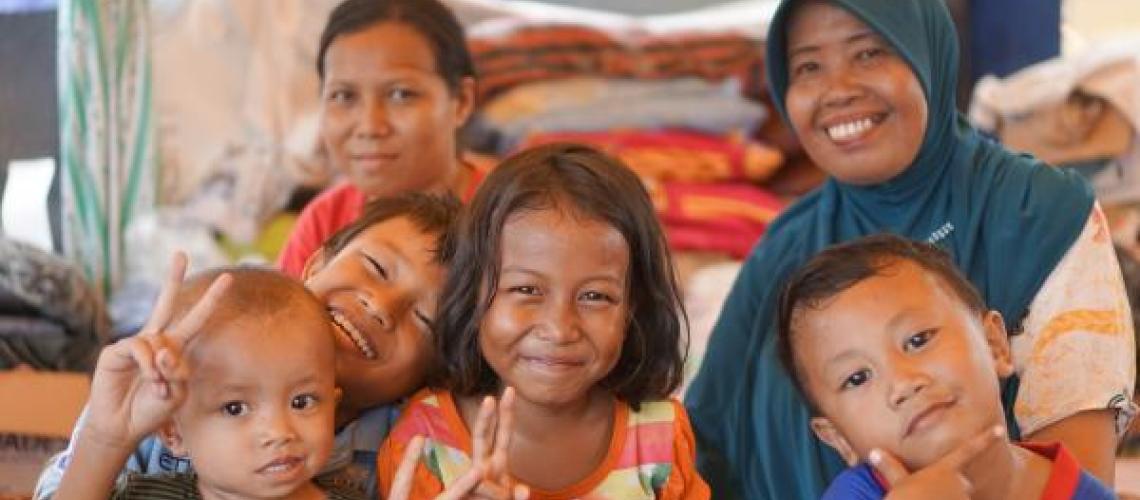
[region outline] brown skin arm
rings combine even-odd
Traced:
[[[1083,468],[1110,488],[1114,486],[1114,468],[1117,439],[1115,428],[1115,411],[1109,409],[1083,411],[1047,426],[1030,435],[1024,436],[1024,441],[1048,443],[1060,442],[1072,453]]]
[[[105,500],[110,497],[116,480],[132,449],[100,442],[99,440],[84,436],[81,431],[74,453],[54,498],[60,500]]]

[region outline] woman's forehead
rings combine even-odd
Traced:
[[[856,16],[845,9],[829,2],[812,0],[798,3],[789,14],[786,32],[786,49],[790,55],[801,49],[826,43],[842,43],[864,38],[882,39],[879,33]]]

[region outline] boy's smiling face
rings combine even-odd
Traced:
[[[204,492],[227,496],[281,498],[311,489],[311,480],[327,462],[333,444],[334,418],[337,397],[333,374],[333,347],[327,337],[313,334],[328,328],[321,317],[303,318],[301,314],[280,314],[269,318],[236,320],[212,332],[191,348],[192,375],[189,381],[187,400],[175,415],[174,421],[162,431],[167,443],[174,451],[191,459],[199,475],[199,488]]]
[[[358,410],[396,401],[421,386],[431,355],[430,331],[444,277],[444,268],[435,261],[436,235],[420,230],[408,217],[398,216],[372,225],[351,240],[342,250],[332,256],[316,255],[306,270],[305,286],[330,310],[337,350],[336,383],[344,390],[344,406]]]
[[[879,273],[825,300],[818,308],[802,308],[794,315],[792,342],[799,378],[823,417],[812,418],[813,430],[850,463],[865,459],[872,448],[881,448],[901,460],[911,471],[929,464],[988,427],[1004,423],[998,378],[1012,374],[1008,343],[1000,315],[992,311],[983,315],[971,310],[938,276],[909,261],[892,262]]]

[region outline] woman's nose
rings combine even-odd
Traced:
[[[857,100],[863,96],[864,90],[847,70],[836,70],[829,73],[826,77],[826,86],[823,93],[822,99],[822,104],[827,107],[840,107],[848,105]]]
[[[363,100],[359,113],[356,115],[356,125],[354,128],[354,134],[357,138],[366,139],[372,139],[386,136],[391,134],[392,128],[389,115],[385,105],[379,99],[367,98]]]

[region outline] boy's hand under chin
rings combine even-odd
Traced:
[[[993,427],[970,439],[934,463],[917,471],[911,472],[896,458],[880,449],[872,450],[869,457],[870,461],[879,474],[888,482],[889,489],[885,499],[896,500],[937,498],[949,500],[970,499],[973,486],[963,471],[977,456],[997,441],[1005,438],[1004,428]]]
[[[472,433],[473,437],[472,448],[473,461],[471,469],[435,499],[437,500],[527,500],[530,491],[523,485],[515,484],[509,473],[507,455],[513,428],[513,410],[514,388],[507,388],[497,406],[493,397],[487,396],[481,405]],[[409,444],[398,467],[388,500],[407,500],[411,492],[415,469],[424,445],[424,437],[416,436]]]
[[[171,271],[159,295],[151,315],[143,329],[135,336],[118,342],[104,349],[100,355],[95,369],[84,427],[80,433],[83,439],[99,447],[133,449],[141,439],[157,430],[184,401],[186,394],[185,386],[188,370],[181,354],[183,346],[194,337],[213,311],[219,298],[231,281],[228,275],[220,276],[177,324],[171,325],[175,301],[186,270],[186,256],[179,252],[174,258]]]

